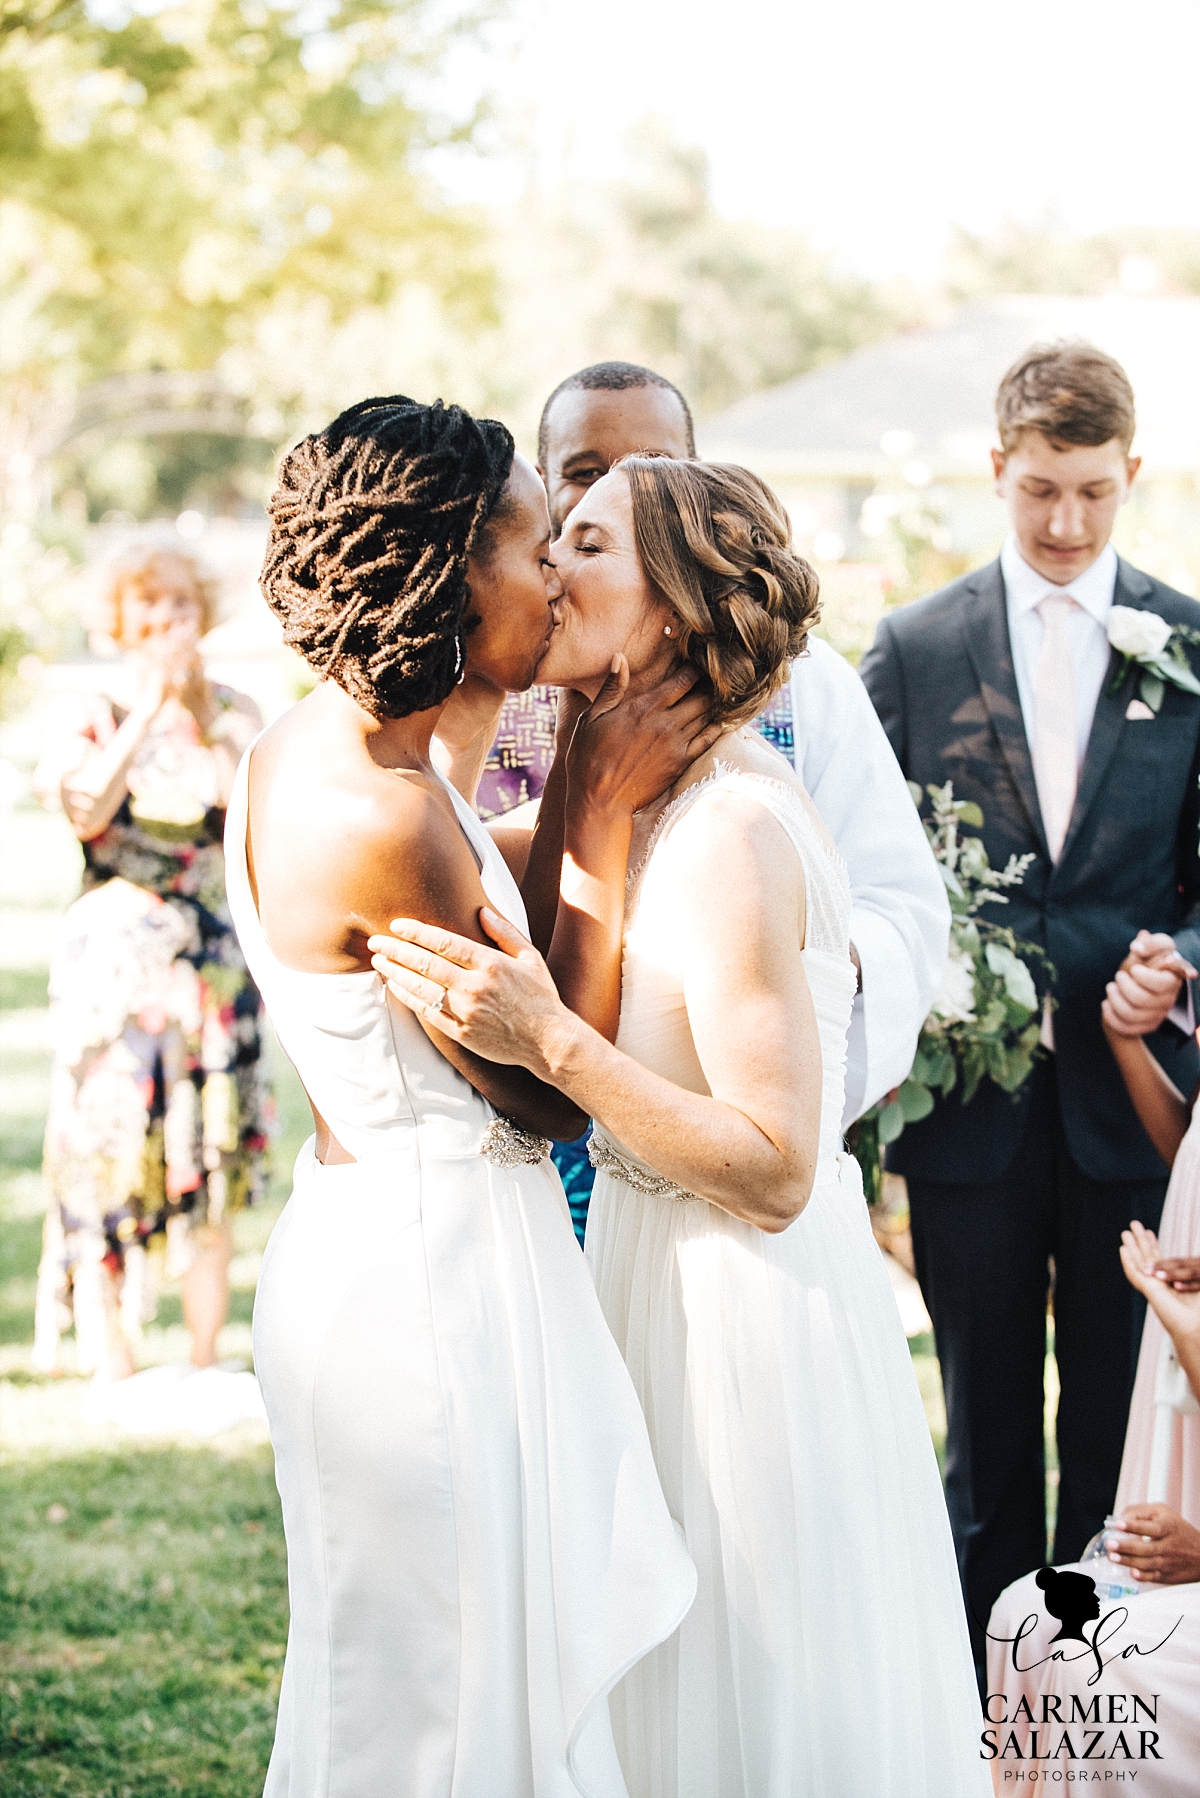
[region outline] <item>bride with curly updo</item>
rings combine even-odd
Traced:
[[[494,948],[408,917],[372,943],[395,996],[448,1041],[552,1083],[595,1119],[590,1155],[599,1172],[587,1223],[587,1252],[602,1306],[640,1397],[664,1494],[699,1571],[698,1596],[677,1633],[631,1667],[610,1700],[618,1751],[632,1798],[942,1798],[989,1791],[979,1756],[978,1703],[946,1509],[911,1359],[867,1215],[858,1168],[841,1143],[846,1038],[857,981],[849,950],[849,891],[845,865],[788,762],[744,727],[782,682],[817,616],[817,578],[792,548],[786,511],[761,480],[739,468],[632,456],[593,485],[568,519],[550,558],[564,589],[540,679],[596,695],[620,656],[635,688],[681,665],[697,673],[723,735],[672,787],[632,818],[574,805],[564,815],[561,901],[547,963],[509,922],[483,914]],[[543,797],[538,833],[555,829],[553,774]]]
[[[286,456],[271,507],[263,591],[321,684],[253,743],[238,771],[226,831],[229,896],[245,956],[312,1104],[315,1132],[298,1157],[292,1195],[266,1250],[255,1306],[255,1360],[270,1421],[288,1548],[291,1626],[266,1798],[568,1798],[625,1798],[606,1699],[623,1672],[674,1630],[694,1594],[695,1572],[665,1506],[633,1387],[600,1311],[546,1137],[576,1137],[586,1121],[569,1098],[534,1073],[479,1058],[395,1002],[373,968],[367,939],[400,910],[482,943],[481,910],[525,930],[526,905],[493,839],[433,765],[430,738],[466,679],[517,691],[531,684],[551,637],[561,584],[550,562],[546,492],[501,424],[392,397],[355,406]],[[682,678],[622,701],[621,677],[576,725],[569,804],[632,817],[707,746],[707,701]],[[557,893],[558,861],[535,845],[526,890],[546,865]]]

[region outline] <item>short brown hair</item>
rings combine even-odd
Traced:
[[[995,399],[1001,444],[1006,452],[1014,448],[1026,430],[1035,430],[1054,443],[1095,447],[1117,438],[1127,454],[1135,432],[1134,392],[1123,368],[1115,359],[1083,341],[1034,345],[1004,374]]]
[[[188,570],[199,607],[201,637],[213,628],[218,618],[219,580],[198,556],[187,547],[184,538],[175,539],[164,532],[134,542],[118,553],[106,569],[104,579],[85,621],[95,634],[123,648],[128,647],[125,632],[124,602],[128,592],[137,592],[167,563],[180,563]]]
[[[792,548],[788,514],[772,489],[744,467],[633,455],[617,463],[630,482],[637,547],[645,575],[682,622],[681,650],[708,680],[714,698],[713,716],[732,726],[752,719],[786,680],[791,661],[802,652],[819,614],[817,574]]]

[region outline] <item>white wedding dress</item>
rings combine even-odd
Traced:
[[[731,787],[768,807],[802,862],[808,887],[804,969],[816,1008],[823,1062],[822,1122],[816,1183],[805,1211],[785,1232],[770,1235],[670,1186],[600,1130],[593,1139],[598,1175],[589,1213],[586,1247],[602,1305],[640,1395],[670,1512],[681,1522],[699,1575],[698,1597],[678,1633],[630,1671],[611,1699],[619,1751],[633,1798],[966,1798],[991,1791],[980,1757],[980,1712],[946,1509],[910,1355],[868,1217],[857,1164],[840,1147],[846,1039],[856,980],[848,952],[849,889],[844,864],[820,832],[797,788],[725,768],[669,806],[629,891],[618,1048],[690,1091],[708,1091],[688,1026],[677,923],[687,898],[673,872],[670,832],[684,814]],[[720,881],[738,878],[714,821],[711,864]]]
[[[228,898],[245,956],[281,1041],[318,1109],[354,1164],[321,1166],[308,1142],[297,1160],[294,1190],[267,1246],[254,1309],[254,1355],[269,1418],[287,1539],[291,1623],[267,1798],[625,1798],[605,1697],[624,1671],[676,1628],[694,1595],[695,1572],[665,1506],[633,1388],[603,1319],[545,1143],[509,1127],[441,1055],[372,971],[338,975],[293,971],[273,957],[258,918],[246,866],[248,754],[242,761],[227,817]],[[457,795],[451,794],[491,903],[524,931],[521,898],[489,835]]]

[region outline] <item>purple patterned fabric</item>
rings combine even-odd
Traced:
[[[549,687],[536,686],[523,693],[509,695],[502,710],[496,737],[480,782],[476,809],[484,819],[497,817],[523,803],[541,796],[553,758],[557,692]],[[754,729],[791,761],[795,744],[790,685],[785,685],[754,722]]]

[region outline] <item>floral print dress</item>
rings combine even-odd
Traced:
[[[50,987],[53,1063],[43,1165],[49,1200],[37,1301],[35,1364],[48,1371],[57,1365],[59,1333],[74,1319],[82,1364],[98,1365],[103,1337],[101,1265],[119,1280],[121,1324],[131,1342],[154,1313],[154,1286],[145,1252],[156,1241],[165,1245],[167,1278],[183,1273],[205,1241],[205,1230],[258,1197],[263,1177],[268,1097],[263,1077],[261,1001],[245,967],[227,909],[216,767],[191,713],[177,705],[159,714],[128,771],[129,794],[105,831],[84,845],[84,888],[62,922],[52,956]],[[37,777],[42,791],[56,791],[89,752],[110,742],[124,714],[107,700],[72,696]],[[216,687],[217,702],[227,711],[235,695]]]

